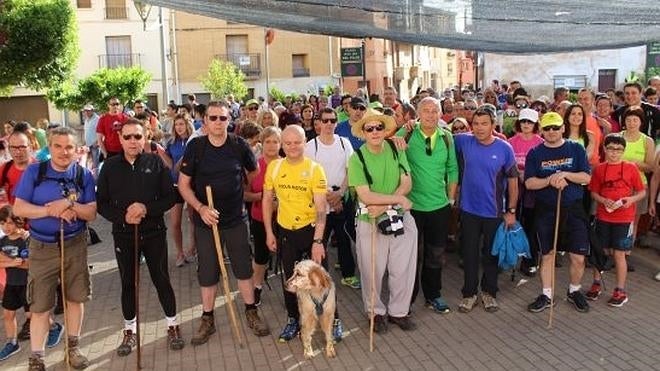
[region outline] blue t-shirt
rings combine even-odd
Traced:
[[[15,197],[36,205],[42,206],[50,202],[64,198],[66,194],[76,194],[78,202],[83,204],[95,202],[95,184],[93,176],[89,170],[83,168],[83,190],[78,189],[75,178],[76,172],[76,163],[72,163],[66,171],[62,172],[55,171],[49,161],[45,177],[38,186],[36,185],[39,171],[39,163],[32,164],[27,167],[20,180],[15,191]],[[46,243],[53,243],[59,241],[60,219],[53,217],[30,219],[30,227],[31,237],[38,241]],[[71,223],[64,223],[64,239],[78,235],[86,226],[86,222],[79,219]]]
[[[187,143],[187,138],[183,139],[176,139],[169,142],[166,149],[166,153],[169,155],[172,160],[173,165],[170,171],[171,176],[175,184],[178,181],[179,173],[176,169],[176,165],[183,156],[184,155]]]
[[[12,241],[8,236],[4,236],[0,241],[0,249],[4,255],[10,258],[15,258],[20,257],[25,259],[28,255],[27,253],[28,247],[28,241],[21,238]],[[20,286],[27,285],[28,279],[28,273],[27,269],[15,267],[6,267],[6,284]]]
[[[354,136],[351,131],[351,127],[350,122],[347,120],[339,123],[335,131],[336,134],[349,140],[354,150],[356,150],[362,146],[365,142],[361,139]]]
[[[458,134],[454,138],[461,174],[460,208],[464,211],[481,217],[494,218],[500,217],[505,209],[505,193],[508,178],[517,177],[518,173],[513,149],[508,142],[497,138],[489,145],[483,145],[471,134]]]
[[[546,178],[556,172],[563,171],[576,173],[580,172],[591,173],[590,167],[584,147],[576,142],[565,140],[564,144],[559,147],[551,148],[544,145],[539,145],[529,151],[526,157],[524,178],[527,179],[533,177],[542,178]],[[562,205],[569,205],[583,198],[584,190],[584,185],[568,182],[568,186],[562,191]],[[551,186],[549,186],[535,191],[535,200],[546,205],[556,205],[558,190]]]

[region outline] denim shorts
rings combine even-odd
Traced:
[[[633,223],[614,223],[598,220],[595,221],[595,231],[600,243],[603,248],[610,248],[621,251],[630,251],[633,246],[633,230],[634,228]]]

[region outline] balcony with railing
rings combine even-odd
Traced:
[[[127,19],[128,17],[128,8],[126,7],[106,7],[105,9],[104,7],[105,15],[105,19],[113,20],[122,19]]]
[[[309,68],[299,67],[293,67],[292,70],[292,75],[294,78],[297,77],[309,77],[310,75],[310,70]]]
[[[140,66],[140,60],[142,55],[135,53],[133,54],[108,54],[98,55],[99,68],[110,68],[127,67]]]
[[[216,55],[216,58],[230,62],[234,64],[245,75],[246,79],[250,80],[259,79],[261,75],[261,57],[259,53],[234,53],[232,54],[222,54]]]

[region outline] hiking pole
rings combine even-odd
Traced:
[[[134,224],[134,274],[135,280],[134,284],[135,308],[136,328],[137,362],[137,369],[141,369],[141,344],[140,333],[139,310],[140,306],[139,305],[139,249],[138,224]]]
[[[552,294],[550,300],[550,310],[549,319],[547,327],[548,329],[552,328],[554,310],[555,282],[555,264],[557,248],[558,240],[558,235],[560,219],[561,199],[562,190],[561,187],[558,191],[556,209],[556,213],[554,229],[553,245],[551,257],[551,290]]]
[[[238,321],[234,305],[233,297],[230,289],[227,271],[225,266],[221,243],[220,242],[220,233],[217,224],[213,224],[212,228],[215,246],[217,253],[218,262],[222,277],[223,287],[225,294],[225,298],[232,326],[232,331],[234,334],[236,340],[239,344],[242,349],[243,347],[242,336],[238,325]],[[209,208],[214,211],[213,199],[211,187],[207,185],[206,188],[206,192]]]
[[[371,279],[370,310],[370,339],[369,337],[370,345],[370,352],[374,352],[374,338],[375,316],[375,291],[376,287],[375,270],[375,261],[376,255],[375,242],[376,236],[375,217],[371,222],[372,229],[371,244]]]
[[[65,271],[64,246],[64,219],[60,218],[60,237],[59,241],[60,249],[60,274],[61,290],[63,309],[64,326],[65,340],[65,361],[67,370],[70,370],[69,356],[68,323],[68,315],[66,294]]]

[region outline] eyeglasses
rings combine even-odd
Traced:
[[[14,146],[10,145],[9,148],[11,150],[25,150],[29,147],[26,145],[22,145]]]
[[[108,105],[113,106],[118,106],[121,104],[118,102],[112,102]]]
[[[526,103],[522,103],[520,104],[516,104],[515,107],[519,109],[524,109],[528,108],[528,105]]]
[[[623,147],[613,147],[609,146],[604,148],[607,149],[605,150],[612,152],[624,152],[625,150],[625,148]]]
[[[466,127],[461,125],[462,126],[452,126],[452,131],[463,131],[468,129]]]
[[[366,107],[361,105],[352,105],[351,107],[355,110],[357,110],[366,111]]]
[[[122,135],[122,138],[127,141],[131,139],[140,140],[144,137],[143,136],[142,134],[124,134],[126,135]]]
[[[431,141],[431,137],[427,137],[425,140],[425,147],[426,155],[431,156],[432,154]]]
[[[381,123],[381,124],[374,126],[365,126],[363,127],[363,131],[367,133],[371,133],[375,131],[382,132],[380,131],[384,131],[385,127],[385,125]]]
[[[542,128],[542,130],[547,132],[548,131],[558,131],[563,127],[560,125],[550,125]]]
[[[333,124],[337,122],[338,120],[335,118],[331,118],[333,119],[321,119],[322,122],[328,124],[326,123],[331,123]]]
[[[218,121],[218,120],[222,122],[228,121],[229,117],[228,116],[210,115],[206,117],[208,118],[208,120],[212,122]]]
[[[247,110],[252,111],[257,111],[259,107],[257,106],[251,106],[247,108],[249,109]]]

